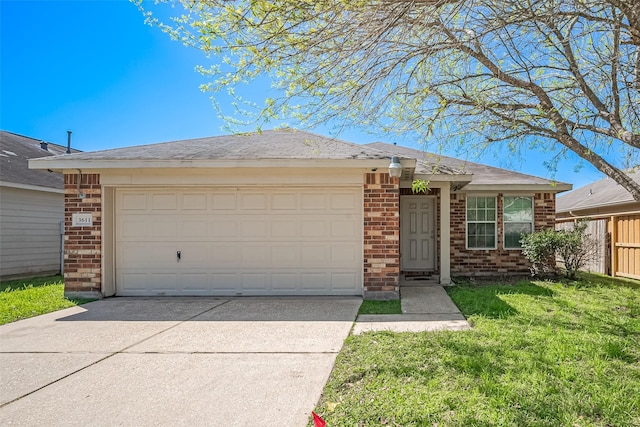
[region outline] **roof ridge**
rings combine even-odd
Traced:
[[[4,130],[0,130],[0,133],[5,133],[17,136],[23,138],[32,140],[39,144],[39,143],[44,142],[49,145],[52,145],[58,147],[62,149],[66,149],[68,147],[65,145],[63,145],[48,141],[44,139],[40,139],[25,135],[10,131]],[[72,147],[72,151],[73,150],[79,151],[77,150]]]

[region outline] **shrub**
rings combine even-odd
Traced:
[[[524,255],[532,264],[532,274],[537,275],[544,273],[557,273],[557,259],[563,265],[566,277],[570,279],[575,279],[577,273],[590,259],[594,252],[595,242],[586,232],[588,220],[579,220],[575,224],[572,230],[558,230],[548,229],[539,231],[523,236],[521,241]]]
[[[533,276],[548,273],[557,273],[556,262],[556,258],[555,254],[559,244],[558,233],[552,229],[547,229],[538,231],[522,236],[521,243],[524,256],[532,263],[531,270]]]

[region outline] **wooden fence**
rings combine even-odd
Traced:
[[[621,215],[613,217],[611,226],[612,246],[612,254],[613,276],[619,276],[640,279],[640,215]]]
[[[640,280],[640,213],[634,212],[629,214],[600,215],[591,217],[560,218],[556,219],[556,229],[572,229],[575,221],[579,219],[588,219],[589,223],[586,231],[597,244],[592,257],[587,264],[584,269],[588,271],[614,276],[626,277]]]

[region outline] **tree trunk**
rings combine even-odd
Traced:
[[[585,147],[576,140],[571,135],[565,134],[560,134],[557,139],[568,148],[593,165],[601,172],[615,181],[631,194],[632,198],[636,201],[640,202],[640,184],[632,179],[625,173],[609,163],[603,158]]]

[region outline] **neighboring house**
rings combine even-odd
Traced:
[[[359,145],[291,129],[256,134],[214,137],[31,160],[31,168],[59,170],[65,174],[66,234],[65,292],[69,295],[101,296],[192,295],[363,295],[368,298],[397,298],[402,275],[427,275],[449,285],[452,275],[491,275],[529,272],[529,265],[519,248],[520,233],[555,226],[555,194],[570,189],[570,185],[444,157],[436,158],[417,150],[380,143]],[[429,180],[429,194],[411,194],[411,182],[416,178]],[[401,178],[390,177],[389,167],[394,159],[394,170],[401,170]]]
[[[585,219],[589,221],[587,232],[597,241],[597,252],[584,269],[591,271],[604,274],[640,279],[640,202],[635,201],[629,192],[610,178],[604,178],[560,196],[557,200],[557,228],[571,228],[576,220]],[[634,180],[640,183],[640,170],[626,172]]]
[[[26,277],[36,275],[57,273],[61,272],[61,254],[62,234],[61,223],[64,218],[64,186],[62,174],[49,172],[45,170],[29,170],[27,159],[64,154],[67,148],[10,132],[0,131],[0,278],[3,280],[16,277]]]

